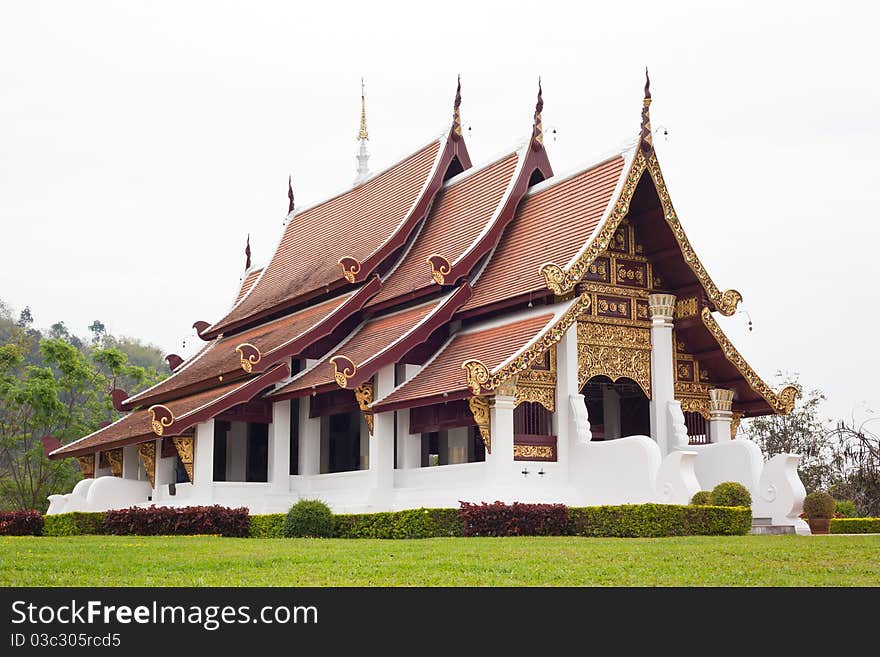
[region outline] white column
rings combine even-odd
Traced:
[[[487,453],[486,458],[492,477],[498,483],[511,483],[514,475],[514,433],[515,383],[508,383],[498,387],[495,396],[490,399],[490,415],[491,453]]]
[[[727,442],[731,440],[732,403],[734,394],[732,390],[716,388],[709,390],[710,404],[709,439],[711,443],[716,443]]]
[[[573,394],[579,396],[577,327],[576,322],[566,332],[556,347],[557,372],[556,395],[556,411],[553,415],[554,423],[554,431],[557,437],[557,460],[561,467],[562,476],[567,476],[571,446],[577,442],[578,436],[574,420],[570,398]]]
[[[320,473],[321,417],[309,418],[310,397],[302,397],[295,401],[299,404],[299,474],[304,475],[315,475]]]
[[[137,480],[139,471],[139,458],[136,444],[122,447],[123,455],[123,478],[128,479]]]
[[[410,434],[409,430],[410,420],[410,409],[402,409],[397,411],[398,443],[398,469],[418,468],[421,467],[421,434]]]
[[[210,501],[213,497],[214,436],[215,422],[213,418],[196,426],[194,449],[193,480],[194,491],[200,499]]]
[[[650,403],[650,422],[652,436],[658,444],[663,457],[669,452],[669,441],[670,429],[668,417],[668,402],[674,401],[674,382],[673,339],[672,334],[675,296],[667,294],[651,294],[649,298],[649,310],[652,318],[651,337],[652,346],[651,353],[651,375],[652,397]]]
[[[290,443],[291,399],[272,404],[272,422],[269,427],[268,477],[271,484],[272,491],[276,493],[287,493],[290,489]]]
[[[372,488],[384,494],[390,492],[393,486],[394,454],[394,413],[390,412],[376,413],[373,417],[374,429],[373,434],[369,439],[369,465],[371,484]],[[393,363],[379,370],[375,377],[374,388],[374,399],[380,399],[390,393],[394,387],[394,373],[395,367]]]
[[[621,422],[621,413],[620,396],[616,389],[609,386],[603,386],[603,417],[604,439],[614,439],[622,437]]]

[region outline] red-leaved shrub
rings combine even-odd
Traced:
[[[568,517],[568,508],[562,504],[529,504],[516,502],[510,505],[497,501],[491,504],[484,503],[476,504],[460,502],[459,516],[462,522],[462,536],[497,536],[564,535],[567,529]]]
[[[109,534],[124,535],[177,535],[216,534],[232,537],[247,537],[249,530],[249,519],[247,507],[232,508],[215,505],[214,506],[164,507],[131,508],[107,511],[104,517],[104,531]]]
[[[26,511],[0,512],[0,535],[14,536],[39,535],[42,533],[43,525],[43,517],[38,511],[32,510]]]

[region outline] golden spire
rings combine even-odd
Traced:
[[[462,133],[461,124],[460,108],[461,100],[461,91],[460,76],[459,74],[456,93],[454,104],[453,121],[453,138],[456,139],[460,138]]]
[[[366,120],[365,103],[364,81],[362,76],[361,81],[362,93],[361,98],[362,102],[362,106],[360,122],[360,128],[358,136],[359,140],[369,140]]]
[[[644,91],[640,136],[640,146],[643,152],[647,154],[653,150],[653,141],[652,132],[650,124],[650,119],[649,108],[652,100],[650,90],[650,81],[647,66],[646,69],[646,81]]]
[[[542,115],[543,105],[541,79],[539,76],[539,86],[537,99],[534,116],[534,120],[532,140],[532,147],[534,150],[538,150],[543,147],[543,136]]]

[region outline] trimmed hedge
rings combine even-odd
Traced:
[[[741,506],[750,507],[752,502],[751,496],[747,488],[740,483],[731,481],[719,483],[712,489],[709,500],[709,504],[715,506],[737,507]]]
[[[341,538],[411,539],[458,536],[462,536],[462,526],[458,509],[436,509],[420,508],[418,509],[367,514],[350,514],[334,516],[334,537]]]
[[[249,517],[249,531],[248,536],[251,538],[284,538],[284,525],[287,514],[281,513],[277,514],[253,515]]]
[[[652,537],[698,535],[744,535],[750,531],[752,520],[751,510],[747,507],[687,506],[656,504],[606,506],[575,508],[568,509],[568,529],[570,535],[594,537]]]
[[[711,492],[702,490],[694,494],[690,502],[691,505],[700,506],[706,506],[711,505]]]
[[[311,500],[303,499],[292,505],[286,516],[283,528],[284,537],[328,538],[333,536],[334,528],[334,518],[331,510],[327,504],[320,500]]]
[[[880,518],[833,518],[830,522],[830,534],[836,534],[880,533]]]
[[[30,535],[37,536],[42,533],[44,523],[42,514],[35,510],[30,510],[26,511],[22,511],[0,512],[0,535],[11,536],[26,536]]]
[[[249,532],[248,508],[244,507],[232,508],[215,506],[161,507],[134,508],[106,511],[104,519],[104,529],[106,533],[120,535],[178,535],[217,534],[229,537],[247,537]]]
[[[104,512],[70,512],[61,514],[45,516],[44,521],[43,535],[52,536],[95,535],[104,533]]]
[[[565,535],[568,521],[567,507],[562,504],[528,504],[515,502],[510,505],[497,501],[491,504],[484,503],[478,504],[460,503],[459,515],[462,521],[462,536],[506,536]]]

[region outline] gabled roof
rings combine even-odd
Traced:
[[[241,283],[239,290],[234,301],[233,306],[240,302],[243,297],[250,291],[264,268],[261,267],[259,268],[253,268],[246,273],[244,278]]]
[[[278,247],[251,289],[224,318],[202,333],[207,339],[239,329],[315,296],[325,293],[351,282],[363,282],[383,262],[403,245],[415,227],[424,218],[450,164],[456,156],[464,168],[471,165],[463,139],[443,137],[433,141],[406,158],[355,187],[328,200],[289,215]]]
[[[290,370],[286,364],[281,364],[262,374],[247,381],[230,384],[172,401],[165,405],[153,406],[146,410],[135,411],[87,436],[54,451],[49,455],[52,459],[86,454],[143,442],[162,436],[173,436],[180,435],[198,423],[205,421],[234,406],[249,401],[268,387],[289,376]]]
[[[521,202],[513,220],[505,231],[490,260],[473,282],[474,294],[461,312],[467,312],[532,293],[538,296],[546,293],[546,281],[539,271],[540,266],[548,261],[566,261],[573,257],[589,238],[611,205],[627,160],[633,156],[631,151],[622,153],[569,175],[551,178],[533,187]]]
[[[328,335],[353,313],[361,309],[365,302],[381,287],[375,276],[369,283],[355,291],[300,310],[289,315],[229,337],[221,336],[187,362],[170,377],[121,403],[124,410],[172,399],[203,389],[244,377],[253,372],[260,372],[286,358],[295,357],[306,348]]]
[[[554,313],[543,312],[511,319],[505,322],[492,322],[469,328],[453,335],[435,355],[411,378],[396,388],[385,397],[374,402],[371,407],[374,411],[381,412],[403,408],[421,406],[469,397],[474,393],[469,389],[467,373],[462,364],[477,357],[492,372],[513,358],[530,344],[554,318]]]
[[[384,365],[395,363],[407,353],[424,342],[438,329],[445,325],[471,292],[469,285],[465,285],[437,300],[369,320],[356,329],[353,333],[323,358],[306,370],[294,376],[291,381],[274,392],[273,397],[285,399],[333,390],[339,387],[353,389],[371,377]]]

